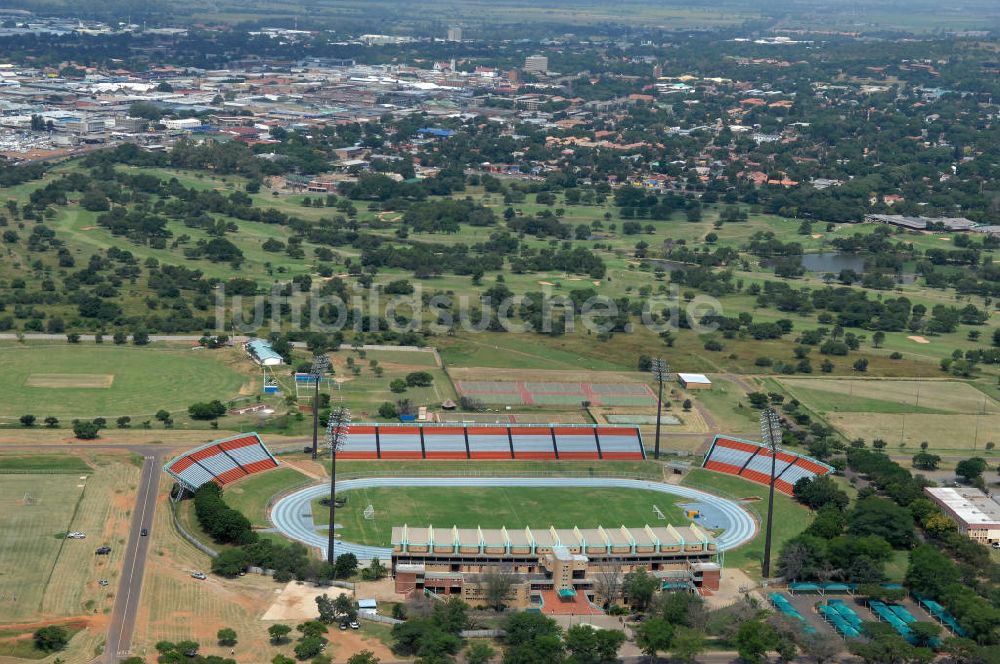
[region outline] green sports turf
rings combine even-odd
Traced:
[[[689,521],[674,503],[679,498],[652,491],[635,489],[462,487],[418,487],[396,488],[383,487],[337,493],[347,499],[346,506],[337,510],[336,520],[344,526],[340,533],[343,539],[354,542],[386,546],[390,544],[392,527],[406,524],[417,527],[471,527],[520,529],[526,527],[542,529],[552,526],[559,528],[582,528],[657,525],[686,525]],[[328,525],[328,508],[312,503],[316,525]],[[368,503],[375,507],[375,519],[364,520],[363,513]],[[653,511],[653,505],[658,506],[667,518],[661,522]]]
[[[266,512],[270,499],[277,494],[311,482],[305,475],[290,467],[282,467],[241,480],[225,489],[224,498],[228,505],[246,515],[254,526],[269,527]]]
[[[35,414],[41,427],[43,418],[51,415],[61,419],[80,418],[131,416],[135,422],[140,416],[148,420],[157,410],[184,411],[190,403],[214,399],[227,400],[237,395],[246,378],[216,359],[215,351],[198,351],[155,344],[147,347],[100,345],[41,344],[11,345],[0,347],[0,371],[4,387],[0,407],[0,418],[17,418],[24,414]],[[114,379],[110,387],[103,389],[48,387],[30,387],[26,385],[30,376],[41,372],[65,374],[113,374]]]

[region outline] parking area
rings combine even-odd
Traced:
[[[828,634],[837,634],[836,630],[825,621],[816,608],[820,604],[825,603],[831,599],[840,599],[849,605],[863,622],[872,622],[878,620],[877,616],[864,604],[864,597],[842,593],[828,593],[824,595],[809,593],[797,593],[793,595],[786,591],[782,593],[797,611],[801,614],[807,623],[816,628],[819,633]],[[938,622],[908,596],[897,603],[904,607],[920,622]],[[945,628],[942,635],[947,637],[948,633]]]

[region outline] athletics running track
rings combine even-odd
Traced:
[[[686,487],[642,480],[599,478],[440,478],[372,477],[339,481],[337,488],[341,491],[380,487],[412,487],[417,486],[444,487],[576,487],[645,489],[672,495],[691,501],[706,503],[717,510],[724,530],[717,538],[718,550],[723,551],[735,548],[751,540],[757,531],[756,523],[749,513],[733,501]],[[306,488],[293,493],[275,502],[269,518],[277,531],[308,546],[326,550],[328,534],[316,532],[311,511],[311,500],[329,495],[329,485],[323,484]],[[392,549],[365,545],[338,540],[335,553],[353,553],[360,560],[369,560],[376,557],[384,561],[391,558]],[[549,524],[537,524],[540,529]]]

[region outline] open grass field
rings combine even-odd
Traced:
[[[767,487],[736,477],[698,468],[689,472],[682,481],[682,485],[702,490],[736,500],[745,500],[744,506],[757,514],[760,525],[759,533],[763,533],[766,527]],[[813,513],[787,496],[775,493],[774,522],[772,533],[772,565],[776,559],[783,543],[802,532],[813,520]],[[725,565],[739,567],[755,578],[760,578],[764,544],[763,537],[759,536],[741,548],[725,553]]]
[[[801,401],[805,406],[825,419],[847,438],[882,439],[891,447],[916,450],[922,442],[927,442],[930,449],[937,451],[970,450],[982,449],[988,442],[1000,442],[1000,403],[969,383],[952,380],[801,379],[795,378],[783,378],[776,380],[787,393]]]
[[[216,634],[221,627],[232,627],[239,635],[234,658],[240,664],[257,664],[271,661],[277,653],[293,658],[293,642],[276,646],[270,643],[266,629],[274,623],[260,620],[283,586],[268,577],[249,575],[230,580],[212,575],[205,581],[192,580],[189,573],[194,570],[209,571],[211,560],[183,539],[173,528],[166,498],[171,482],[164,474],[160,484],[160,501],[151,531],[153,538],[147,561],[146,573],[133,643],[134,651],[151,661],[155,658],[155,643],[161,640],[176,641],[190,639],[199,642],[201,654],[230,657],[230,648],[217,645]],[[334,628],[328,653],[341,663],[350,655],[353,644],[347,639],[357,639],[357,649],[371,648],[385,661],[392,659],[387,649],[376,639],[354,633],[348,637]]]
[[[224,499],[229,506],[240,511],[249,518],[254,526],[267,527],[266,509],[271,498],[280,492],[289,490],[312,481],[300,472],[290,467],[280,467],[273,470],[246,478],[225,488]]]
[[[84,344],[77,345],[36,343],[21,344],[9,343],[0,347],[0,365],[7,388],[0,403],[0,419],[16,420],[21,414],[32,413],[40,420],[51,415],[61,419],[127,416],[148,419],[158,410],[183,411],[193,402],[214,399],[226,400],[238,395],[251,380],[234,367],[226,364],[237,350],[195,351],[181,346],[154,344],[144,347]]]
[[[123,457],[95,457],[82,475],[77,468],[63,464],[63,457],[38,456],[35,460],[52,459],[54,472],[47,474],[16,473],[0,475],[0,598],[0,622],[27,622],[90,614],[105,615],[112,607],[114,590],[124,554],[124,545],[139,469]],[[85,541],[62,538],[70,530],[78,530],[87,534]],[[112,546],[111,556],[94,556],[94,549],[102,545]],[[97,584],[100,577],[109,579],[110,588],[102,588]]]
[[[527,527],[542,529],[552,526],[559,528],[583,528],[656,525],[689,523],[681,509],[675,506],[670,497],[658,492],[632,489],[550,488],[487,488],[409,487],[364,489],[338,493],[347,499],[346,506],[337,510],[337,521],[344,526],[339,532],[342,538],[354,542],[385,546],[391,543],[391,527],[400,525],[471,528],[475,527],[521,529]],[[329,524],[327,509],[316,501],[313,505],[314,520],[318,526]],[[375,507],[375,518],[367,521],[362,514],[369,503]],[[652,509],[654,505],[660,508],[667,520],[660,521]]]

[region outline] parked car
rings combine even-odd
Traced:
[[[100,579],[98,584],[102,587],[106,587],[109,585],[109,581],[106,579]]]
[[[344,631],[348,630],[348,623],[346,622],[341,622],[339,625],[339,630]]]
[[[140,532],[140,535],[146,537],[144,536],[148,536],[148,529],[146,528],[142,528]]]
[[[208,578],[207,577],[204,573],[199,571],[196,571],[191,573],[191,577],[200,580],[205,580]]]
[[[70,539],[86,539],[86,534],[82,532],[76,531],[72,531],[65,536]]]
[[[111,551],[111,546],[101,546],[95,550],[96,555],[109,555]]]
[[[357,630],[360,629],[360,625],[358,621],[354,620],[349,623],[349,627],[353,630]]]

